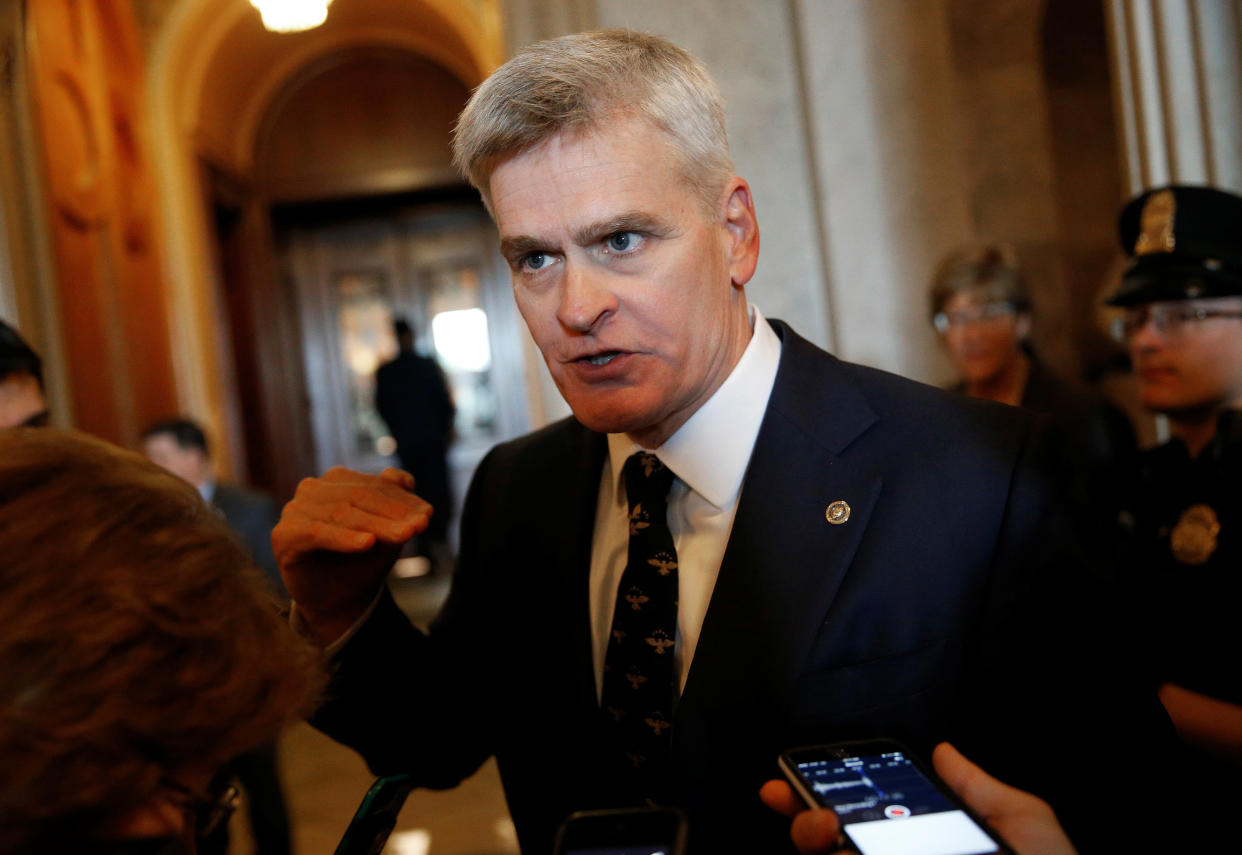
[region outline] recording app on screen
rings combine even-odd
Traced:
[[[840,819],[843,829],[863,855],[981,855],[997,852],[997,846],[969,815],[955,805],[899,751],[874,755],[826,759],[797,763],[798,771],[821,803],[832,808]]]

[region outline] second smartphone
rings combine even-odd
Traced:
[[[584,811],[573,814],[560,826],[553,855],[684,855],[687,834],[686,818],[681,811],[674,808],[635,808],[610,810]]]

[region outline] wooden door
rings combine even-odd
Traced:
[[[512,300],[507,271],[499,255],[494,227],[478,203],[421,205],[385,214],[368,213],[321,222],[278,225],[282,262],[299,293],[311,424],[319,470],[340,464],[372,473],[395,463],[393,442],[374,407],[374,371],[397,351],[391,328],[394,317],[405,317],[415,329],[418,350],[439,359],[457,404],[457,439],[449,455],[455,498],[459,503],[479,458],[494,444],[529,429],[520,322]]]
[[[56,297],[67,363],[75,426],[116,442],[132,445],[147,422],[176,413],[177,404],[157,228],[154,182],[148,155],[143,97],[143,58],[129,0],[27,0],[31,82],[42,156],[58,289]]]

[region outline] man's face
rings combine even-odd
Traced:
[[[1140,398],[1144,406],[1153,411],[1171,414],[1211,411],[1242,404],[1242,321],[1236,317],[1209,317],[1170,323],[1162,330],[1148,318],[1167,312],[1179,313],[1184,309],[1202,309],[1208,312],[1242,313],[1242,298],[1221,298],[1150,303],[1128,310],[1129,318],[1144,321],[1141,326],[1135,324],[1128,342],[1134,369],[1140,385]]]
[[[758,232],[747,184],[734,177],[721,194],[718,209],[710,217],[680,172],[677,157],[663,133],[640,120],[615,119],[584,135],[559,135],[501,163],[490,176],[490,190],[503,253],[511,268],[517,304],[564,398],[582,423],[597,431],[624,432],[646,447],[658,447],[693,414],[728,376],[749,341],[750,327],[743,286],[753,273],[758,254]]]
[[[0,381],[0,428],[24,426],[45,426],[48,419],[48,410],[41,386],[33,375],[27,373],[9,374]]]
[[[194,448],[181,448],[172,435],[161,433],[146,438],[143,443],[144,454],[153,462],[196,487],[203,483],[210,476],[210,465],[201,450]]]
[[[941,312],[949,319],[949,325],[942,338],[947,352],[963,380],[969,383],[985,383],[1001,376],[1019,356],[1021,342],[1025,332],[1025,316],[1019,316],[1010,308],[982,294],[962,292],[953,295],[945,304]]]

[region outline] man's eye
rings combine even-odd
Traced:
[[[627,252],[632,250],[638,246],[642,238],[636,232],[618,232],[609,236],[606,241],[607,250],[614,252]]]
[[[521,261],[521,266],[527,270],[535,271],[545,268],[550,262],[550,258],[549,254],[541,252],[536,252],[525,255]]]

